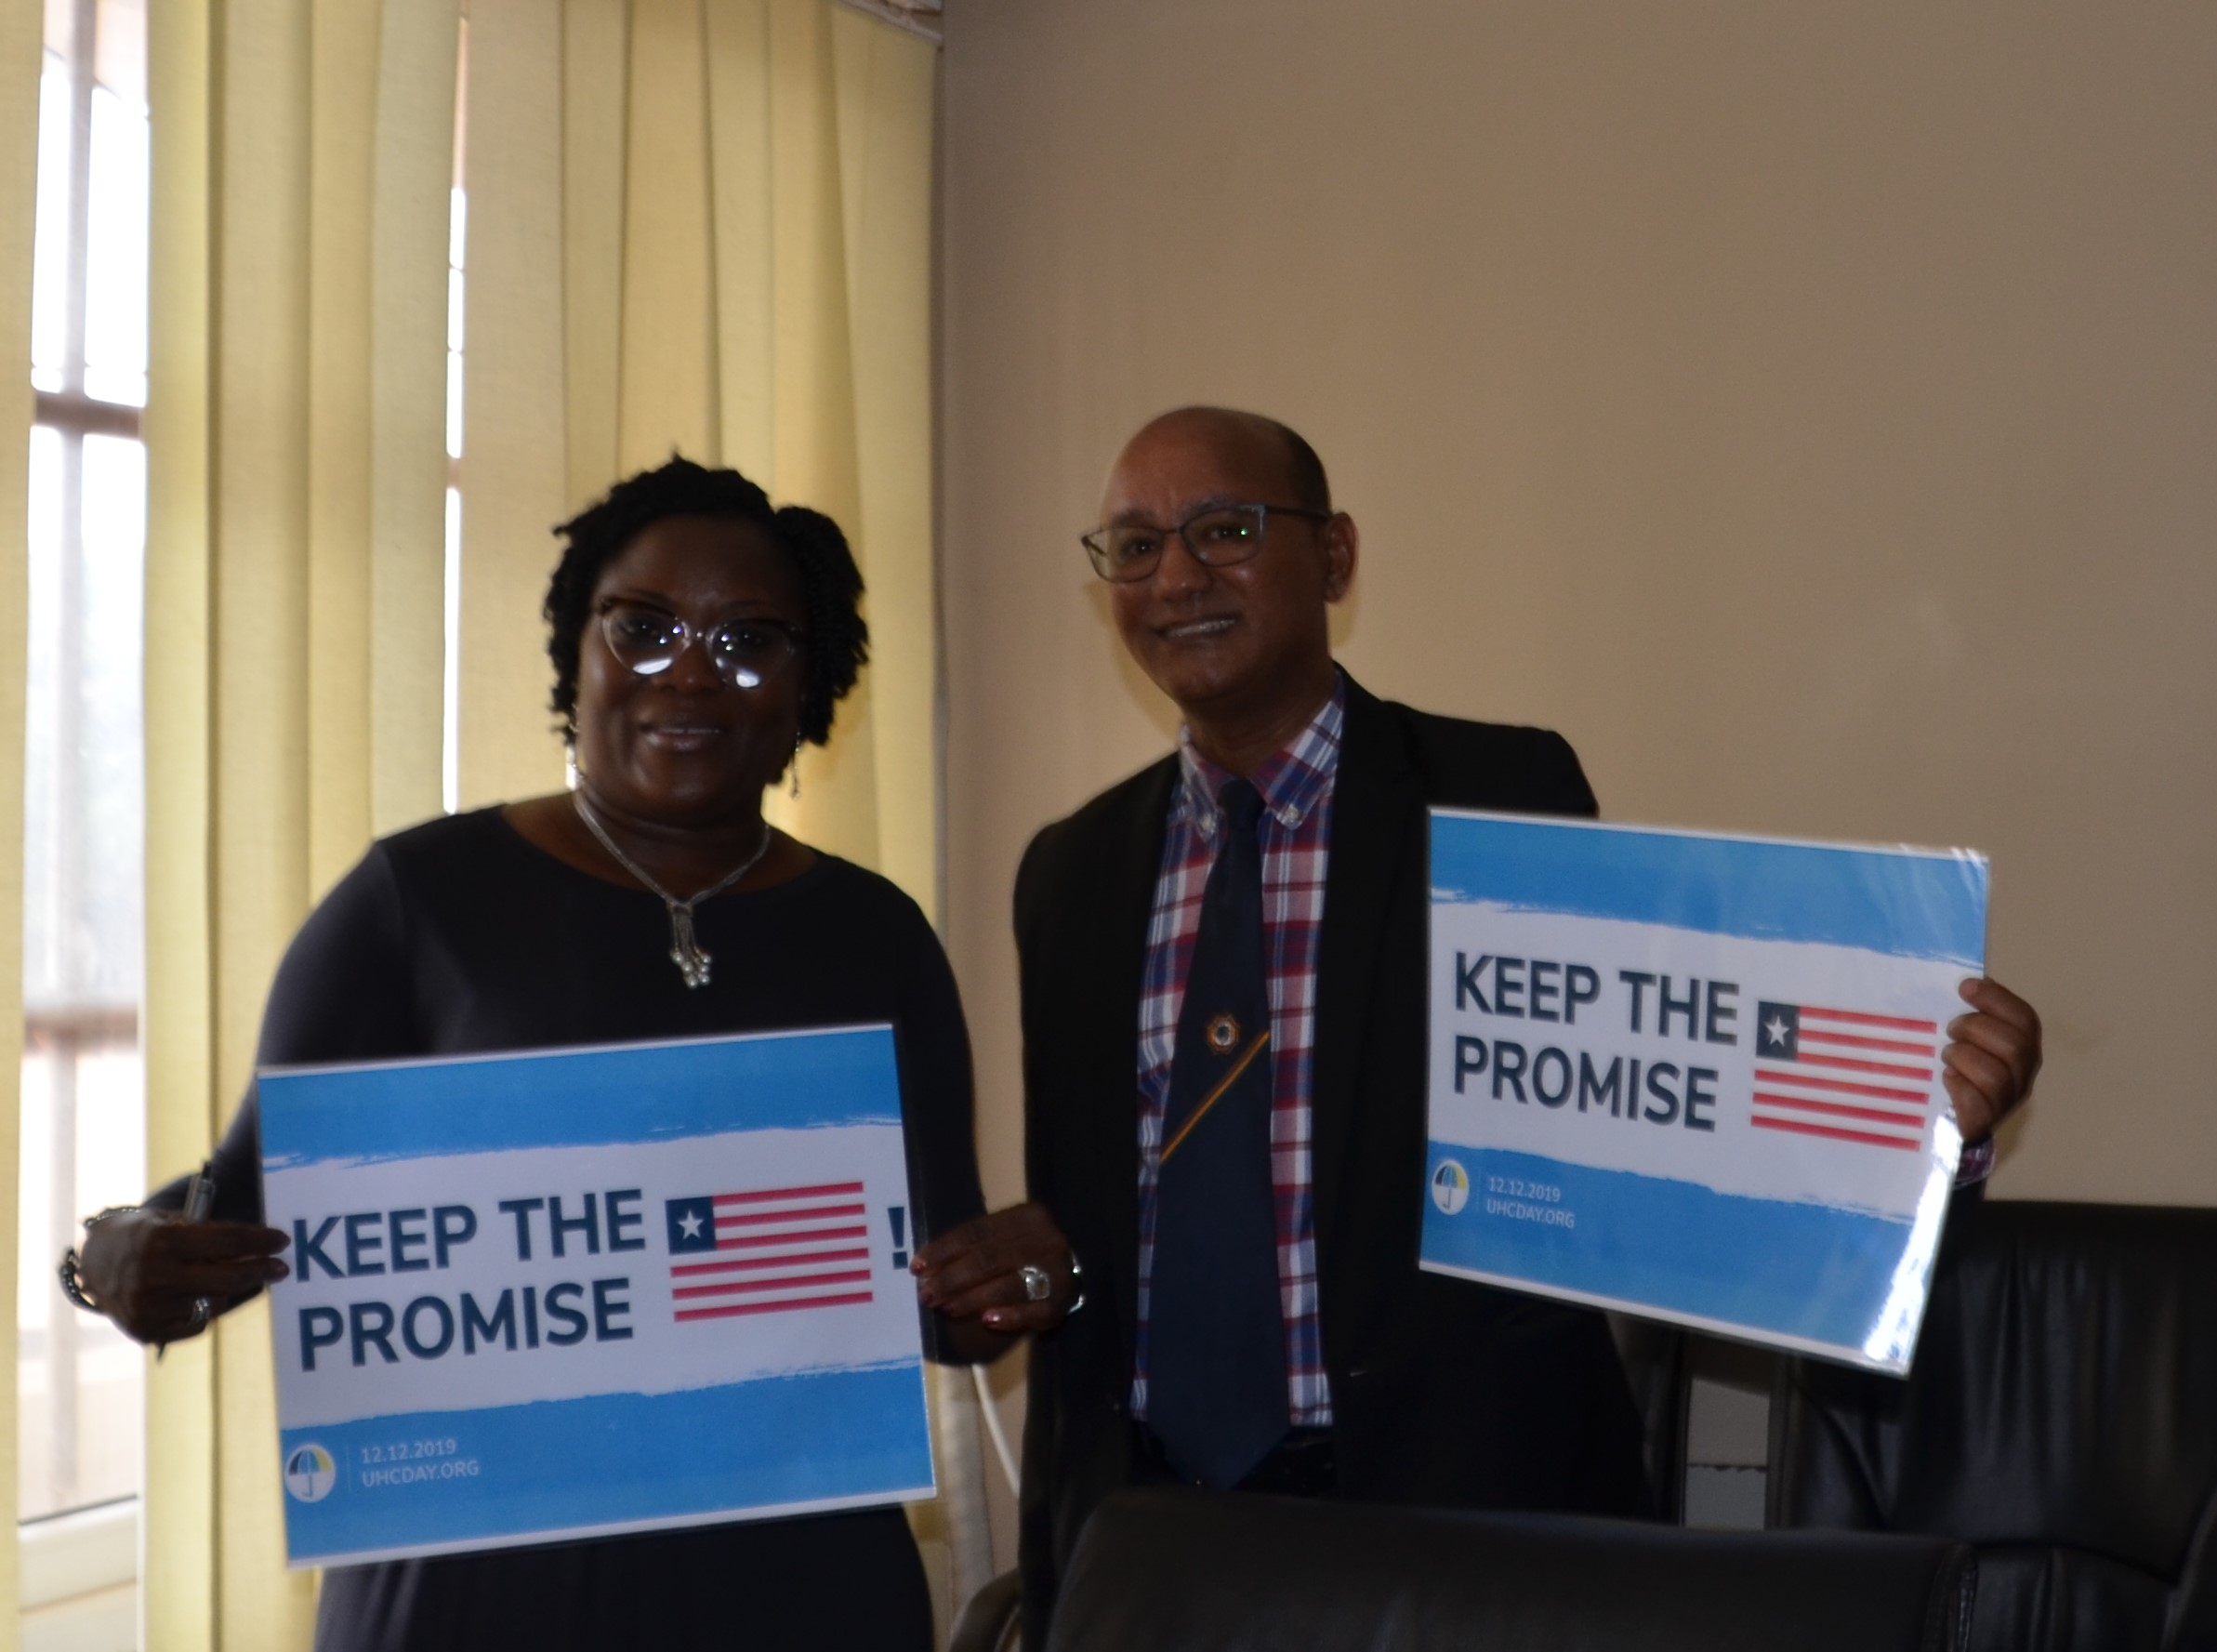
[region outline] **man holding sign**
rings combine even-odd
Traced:
[[[1369,695],[1331,661],[1326,611],[1351,589],[1359,541],[1307,443],[1272,419],[1198,407],[1160,416],[1129,441],[1110,474],[1099,529],[1084,537],[1128,652],[1184,718],[1181,750],[1038,834],[1017,884],[1031,1191],[1068,1234],[1094,1302],[1033,1350],[1023,1533],[1027,1633],[1043,1637],[1060,1568],[1093,1505],[1116,1485],[1154,1478],[1413,1503],[1639,1513],[1646,1505],[1634,1412],[1604,1324],[1598,1314],[1418,1271],[1426,1144],[1427,808],[1590,817],[1596,806],[1573,751],[1556,734],[1432,717]],[[1964,1137],[1978,1144],[2027,1090],[2039,1061],[2039,1024],[2027,1005],[1992,982],[1972,981],[1942,1059]]]

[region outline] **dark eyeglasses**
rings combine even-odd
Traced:
[[[694,630],[677,615],[648,604],[621,599],[605,600],[598,609],[601,633],[614,657],[640,676],[654,676],[670,668],[692,642],[700,640],[718,675],[727,683],[744,690],[757,689],[778,675],[799,652],[806,640],[780,621],[754,617],[728,620],[705,632]]]
[[[1201,563],[1212,567],[1231,566],[1250,560],[1260,552],[1272,514],[1326,522],[1332,514],[1291,506],[1242,503],[1207,507],[1170,529],[1145,525],[1104,526],[1080,536],[1098,575],[1112,582],[1133,582],[1149,577],[1156,569],[1170,536],[1174,534]]]

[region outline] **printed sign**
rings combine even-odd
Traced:
[[[351,1563],[916,1500],[933,1494],[917,1302],[907,1265],[916,1229],[907,1186],[892,1031],[880,1027],[363,1065],[265,1069],[258,1077],[267,1221],[291,1236],[290,1275],[271,1292],[288,1548],[293,1565]]]
[[[1433,810],[1432,819],[1429,1143],[1420,1264],[1427,1269],[1634,1313],[1892,1372],[1908,1368],[1961,1143],[1939,1073],[1946,1023],[1963,1009],[1958,983],[1983,971],[1987,865],[1975,853],[1844,847]]]

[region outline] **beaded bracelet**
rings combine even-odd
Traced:
[[[103,1311],[86,1294],[77,1249],[73,1246],[63,1252],[58,1270],[60,1286],[65,1297],[77,1307],[87,1312],[99,1313]],[[83,1220],[82,1227],[88,1234],[102,1222],[115,1217],[139,1211],[143,1207],[128,1205],[109,1207]]]

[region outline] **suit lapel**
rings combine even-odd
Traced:
[[[1084,1022],[1104,1029],[1104,1043],[1087,1064],[1099,1078],[1091,1085],[1100,1196],[1108,1232],[1118,1236],[1111,1263],[1126,1349],[1135,1346],[1139,1257],[1137,1046],[1147,935],[1165,839],[1168,803],[1180,766],[1174,757],[1144,774],[1131,792],[1128,810],[1103,824],[1100,875],[1093,888],[1095,919],[1089,932],[1099,943],[1079,965],[1083,1004],[1102,1007]]]
[[[1392,895],[1409,872],[1403,863],[1420,851],[1420,837],[1411,826],[1425,803],[1421,779],[1411,760],[1402,730],[1381,702],[1349,679],[1341,755],[1334,792],[1323,924],[1319,943],[1311,1103],[1314,1215],[1320,1275],[1333,1250],[1350,1132],[1354,1127],[1370,994],[1392,914]]]

